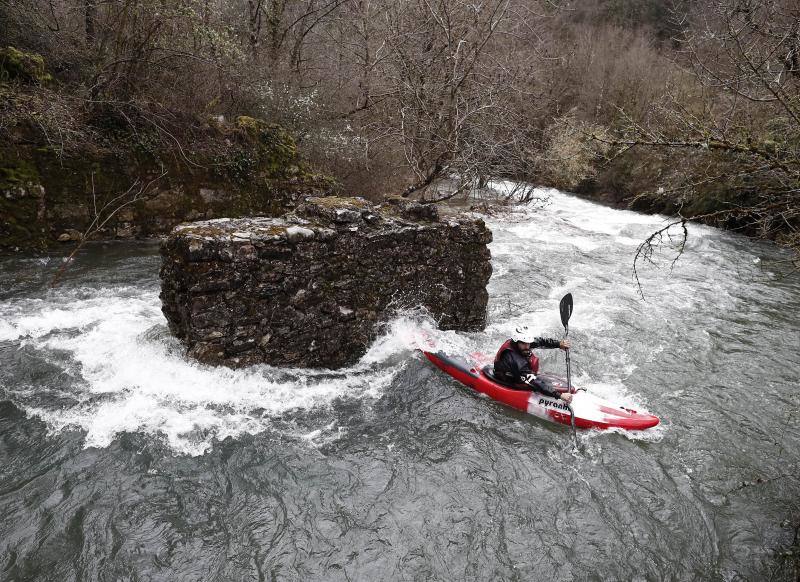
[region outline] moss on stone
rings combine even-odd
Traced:
[[[265,225],[256,222],[242,226],[238,224],[229,222],[218,224],[211,222],[200,222],[188,225],[181,229],[179,236],[188,238],[195,237],[210,237],[215,238],[228,236],[242,229],[257,238],[264,235],[271,236],[282,236],[286,234],[288,225],[271,224]]]
[[[478,330],[485,326],[486,286],[491,272],[488,232],[481,221],[464,221],[457,237],[450,237],[450,224],[425,224],[438,251],[435,255],[427,245],[408,244],[415,225],[385,221],[370,228],[360,228],[379,211],[360,199],[338,197],[332,200],[315,199],[331,211],[360,209],[343,221],[317,229],[302,216],[301,209],[284,217],[213,221],[184,226],[174,231],[162,245],[162,308],[172,331],[186,342],[191,356],[203,355],[207,363],[238,366],[262,363],[278,365],[339,367],[351,363],[364,353],[378,321],[405,305],[424,305],[446,329]],[[206,329],[221,330],[210,338]],[[308,321],[314,321],[314,329],[309,333]],[[442,284],[427,286],[432,279]],[[204,356],[216,349],[214,357]],[[397,267],[387,271],[387,263]]]
[[[5,82],[11,80],[19,80],[26,83],[44,84],[52,80],[51,76],[46,70],[44,60],[42,56],[34,53],[26,53],[12,46],[8,46],[0,49],[0,82]]]
[[[295,141],[291,134],[281,126],[246,116],[241,116],[236,119],[236,127],[246,136],[251,145],[255,146],[253,153],[257,155],[255,159],[249,158],[258,166],[257,171],[263,177],[269,179],[285,178],[291,176],[308,174],[307,170],[301,162]]]
[[[210,237],[215,238],[220,236],[223,234],[223,230],[218,227],[203,224],[203,225],[193,226],[184,230],[183,233],[188,239]]]
[[[27,159],[18,157],[15,151],[0,149],[0,247],[28,247],[41,248],[45,245],[44,236],[45,225],[42,214],[44,194],[36,167]]]
[[[36,168],[30,160],[18,158],[16,159],[6,157],[0,152],[0,190],[34,184],[39,184],[40,180],[39,174]]]
[[[273,236],[278,236],[286,234],[288,228],[284,226],[280,226],[274,225],[276,226],[271,226],[266,229],[266,233]],[[257,233],[261,234],[265,231],[263,229],[259,229]]]

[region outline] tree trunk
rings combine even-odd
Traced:
[[[96,36],[96,17],[97,13],[96,0],[84,0],[85,22],[85,36],[87,45],[95,44]]]
[[[260,43],[262,20],[262,15],[263,9],[262,4],[262,0],[248,0],[248,7],[249,17],[248,21],[249,27],[249,41],[252,53],[254,57],[258,54]]]

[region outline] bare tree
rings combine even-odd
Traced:
[[[96,0],[84,0],[85,26],[85,35],[87,44],[90,44],[94,42],[96,38],[96,27],[95,23],[97,14]]]
[[[623,127],[610,139],[596,138],[617,148],[659,151],[668,155],[673,166],[664,175],[659,195],[679,201],[679,217],[672,223],[685,238],[685,219],[697,219],[745,229],[764,237],[774,238],[793,249],[796,257],[800,256],[800,70],[797,51],[800,46],[800,7],[792,0],[713,0],[685,16],[679,59],[692,75],[690,82],[666,87],[663,98],[654,103],[647,115],[637,118],[622,110]],[[653,246],[667,230],[662,229],[640,246],[637,259],[649,260]]]
[[[524,140],[526,127],[519,105],[517,66],[508,66],[508,49],[518,41],[511,34],[519,25],[520,11],[507,0],[498,0],[477,4],[461,0],[409,0],[381,4],[381,27],[360,34],[361,90],[354,105],[346,115],[363,121],[365,130],[372,140],[399,147],[410,175],[409,184],[402,192],[403,197],[435,191],[442,181],[454,182],[446,195],[433,195],[434,201],[454,196],[492,176],[504,175],[510,158],[519,161],[518,140]],[[368,109],[369,115],[357,116]]]

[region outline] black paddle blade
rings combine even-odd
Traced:
[[[567,293],[560,301],[560,313],[562,325],[566,328],[567,326],[573,310],[573,299],[571,293]]]

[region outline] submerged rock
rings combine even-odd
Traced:
[[[258,363],[311,367],[339,367],[357,361],[374,337],[376,325],[394,309],[424,305],[444,329],[479,330],[485,326],[488,295],[485,287],[491,275],[489,244],[492,235],[481,220],[465,219],[440,221],[435,209],[401,199],[377,207],[359,198],[310,198],[295,211],[280,218],[215,219],[178,226],[162,244],[162,309],[173,333],[188,346],[190,355],[203,362],[237,367]]]

